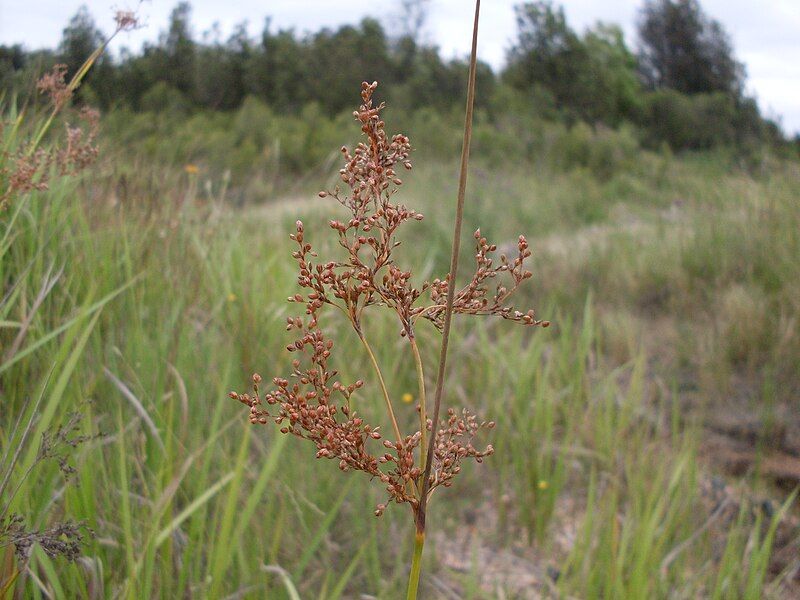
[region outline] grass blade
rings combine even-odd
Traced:
[[[139,277],[133,279],[90,306],[77,315],[16,354],[14,357],[0,365],[0,374],[4,373],[12,366],[24,358],[28,356],[57,336],[68,329],[77,322],[101,309],[109,302],[135,283]]]
[[[160,547],[177,528],[197,510],[208,501],[229,483],[233,479],[235,472],[231,471],[218,481],[211,487],[193,501],[162,530],[157,537],[155,543],[155,547]]]
[[[281,567],[276,565],[262,565],[261,569],[265,572],[278,574],[281,578],[288,594],[291,600],[301,600],[298,592],[292,581],[291,577],[287,571]]]
[[[345,486],[336,501],[327,514],[325,518],[318,528],[313,537],[305,547],[304,551],[293,574],[296,579],[300,579],[303,573],[310,562],[321,543],[325,535],[333,523],[349,491],[353,484],[354,479],[351,478]]]
[[[131,404],[136,412],[144,422],[162,451],[164,451],[165,447],[157,427],[147,411],[142,404],[126,384],[118,378],[104,365],[103,370],[106,375],[120,392]]]

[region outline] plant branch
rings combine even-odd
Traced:
[[[418,382],[418,389],[420,408],[420,431],[421,435],[420,446],[420,461],[425,460],[427,456],[427,447],[426,443],[427,437],[427,424],[426,395],[423,365],[418,345],[412,333],[409,338],[414,358]],[[421,492],[422,486],[421,481],[419,485]]]
[[[375,356],[360,327],[356,327],[357,333],[368,354],[374,369],[378,377],[381,388],[397,441],[402,441],[403,437],[401,434],[393,409],[389,394],[380,368]]]

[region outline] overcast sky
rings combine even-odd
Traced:
[[[737,57],[747,66],[749,92],[754,94],[767,115],[780,121],[788,133],[800,133],[800,0],[701,0],[704,11],[722,23],[732,38]],[[230,32],[234,24],[248,20],[250,34],[260,33],[265,17],[272,16],[273,28],[294,28],[299,32],[356,22],[365,15],[379,16],[389,26],[399,4],[396,0],[193,0],[193,29],[198,37],[218,21],[224,35]],[[23,43],[27,48],[52,47],[58,43],[64,25],[82,4],[87,4],[102,30],[111,30],[113,8],[132,8],[137,0],[0,0],[0,44]],[[464,55],[468,52],[472,6],[471,0],[430,0],[431,10],[425,34],[427,40],[439,46],[445,56]],[[621,24],[632,47],[635,42],[635,23],[641,0],[563,0],[571,27],[580,31],[599,20]],[[496,67],[501,66],[507,49],[515,33],[513,6],[521,0],[488,0],[483,2],[480,57]],[[169,12],[178,0],[146,0],[139,9],[146,27],[115,40],[116,49],[127,46],[138,50],[144,40],[154,40],[167,24]]]

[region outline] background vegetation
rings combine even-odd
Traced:
[[[639,48],[631,51],[614,25],[574,32],[557,5],[531,2],[518,7],[519,35],[502,74],[481,68],[473,169],[465,220],[502,244],[525,232],[534,250],[534,278],[519,305],[532,305],[554,325],[545,331],[500,331],[490,324],[458,320],[448,388],[464,404],[498,421],[490,441],[498,452],[434,503],[432,520],[439,531],[426,558],[425,597],[438,598],[728,598],[797,597],[799,516],[793,491],[800,480],[800,300],[800,167],[795,148],[744,94],[744,74],[723,31],[692,1],[653,0],[642,7]],[[447,268],[466,66],[417,41],[412,10],[405,35],[390,39],[379,20],[303,36],[265,26],[261,40],[193,38],[188,5],[180,4],[157,45],[96,64],[74,103],[102,106],[99,161],[81,176],[52,176],[49,188],[18,195],[0,218],[0,369],[2,470],[21,447],[8,481],[20,490],[5,507],[38,531],[69,518],[90,528],[75,562],[51,557],[35,543],[27,561],[0,545],[0,595],[33,597],[396,598],[404,587],[412,538],[399,511],[369,517],[379,494],[366,482],[348,477],[281,436],[252,428],[226,392],[240,388],[253,371],[284,373],[286,296],[295,291],[288,234],[299,217],[316,244],[333,208],[313,193],[335,182],[341,144],[353,144],[359,132],[351,117],[361,80],[379,79],[388,102],[387,127],[411,135],[416,167],[405,179],[404,202],[427,215],[400,251],[427,276]],[[15,151],[40,129],[48,109],[33,91],[37,75],[58,61],[74,72],[103,38],[84,10],[69,23],[57,52],[0,48],[3,113],[0,183],[6,188]],[[416,390],[412,364],[390,322],[369,322],[394,390]],[[78,410],[77,434],[93,437],[51,459],[39,460],[41,435],[67,423]],[[367,357],[355,353],[337,367],[346,374],[364,373]],[[49,148],[76,114],[68,110],[41,142]],[[435,355],[437,334],[427,330],[423,350]],[[28,436],[13,424],[34,415]],[[416,419],[412,405],[403,405],[402,420]],[[79,471],[65,483],[64,463]]]
[[[426,1],[414,0],[389,25],[395,36],[386,33],[386,23],[371,17],[359,23],[301,35],[292,30],[276,30],[268,18],[259,39],[250,39],[243,23],[225,40],[216,26],[198,38],[191,27],[191,6],[185,1],[174,7],[167,30],[137,53],[124,49],[117,57],[103,56],[86,79],[78,100],[111,112],[112,139],[140,153],[155,154],[159,161],[206,161],[216,169],[228,169],[243,181],[261,170],[302,175],[324,164],[330,137],[346,139],[353,92],[365,80],[380,80],[383,97],[392,105],[399,125],[417,135],[419,149],[441,158],[456,153],[467,65],[463,60],[444,60],[436,47],[420,41]],[[486,144],[494,154],[515,151],[515,159],[542,157],[547,138],[587,136],[586,131],[620,133],[622,148],[693,150],[733,146],[753,161],[764,144],[797,154],[774,123],[762,117],[754,100],[745,94],[745,69],[736,59],[728,37],[718,22],[708,18],[695,0],[649,0],[641,9],[637,49],[629,48],[618,25],[601,23],[578,33],[567,22],[562,8],[548,1],[523,3],[516,8],[518,31],[502,71],[496,74],[484,63],[479,70],[478,99],[482,122],[497,136]],[[66,64],[70,77],[104,38],[87,9],[82,7],[65,28],[57,50],[29,51],[19,46],[0,47],[0,81],[5,89],[16,89],[20,104],[31,97],[35,75],[58,63]],[[442,139],[436,144],[419,138],[434,120],[441,122],[430,137]]]

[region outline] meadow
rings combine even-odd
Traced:
[[[456,320],[446,397],[489,416],[498,424],[487,437],[497,452],[482,465],[471,465],[431,508],[435,532],[424,560],[423,598],[788,598],[798,591],[797,394],[800,389],[800,162],[768,151],[747,162],[724,150],[674,155],[624,145],[631,132],[558,125],[538,134],[539,146],[479,123],[465,217],[466,231],[478,225],[503,248],[523,232],[531,242],[534,276],[517,301],[553,323],[549,329],[500,328],[496,322]],[[371,517],[380,493],[364,478],[339,473],[304,445],[290,442],[273,428],[253,428],[228,391],[243,388],[254,370],[269,376],[287,373],[286,298],[297,291],[289,235],[299,217],[316,246],[328,251],[323,234],[338,205],[315,194],[334,183],[338,166],[326,153],[356,139],[359,127],[342,117],[320,138],[249,128],[266,139],[250,153],[267,162],[224,168],[202,147],[188,151],[179,137],[123,139],[124,118],[112,113],[104,122],[98,162],[79,176],[53,177],[48,189],[21,194],[8,204],[0,222],[2,445],[4,490],[15,490],[3,514],[18,513],[34,531],[64,520],[80,522],[83,541],[75,561],[51,556],[35,543],[24,574],[10,544],[0,548],[0,593],[7,597],[396,598],[403,594],[413,539],[401,505]],[[419,280],[446,271],[458,166],[448,152],[424,144],[459,139],[443,119],[423,115],[405,124],[420,155],[401,192],[404,203],[425,214],[398,252],[418,267]],[[416,391],[413,361],[392,323],[379,318],[366,323],[391,390]],[[317,159],[291,167],[309,174],[287,181],[267,151],[280,145],[321,149]],[[28,134],[23,118],[7,110],[2,147],[9,153]],[[354,351],[336,366],[347,379],[368,371],[366,355]],[[376,382],[367,377],[362,412],[377,419],[381,401]],[[419,333],[424,356],[435,356],[439,336],[432,327]],[[206,128],[186,122],[191,141],[211,146]],[[328,324],[343,345],[357,341],[344,322]],[[417,419],[412,403],[398,405],[401,424]],[[53,441],[43,454],[42,435]]]

